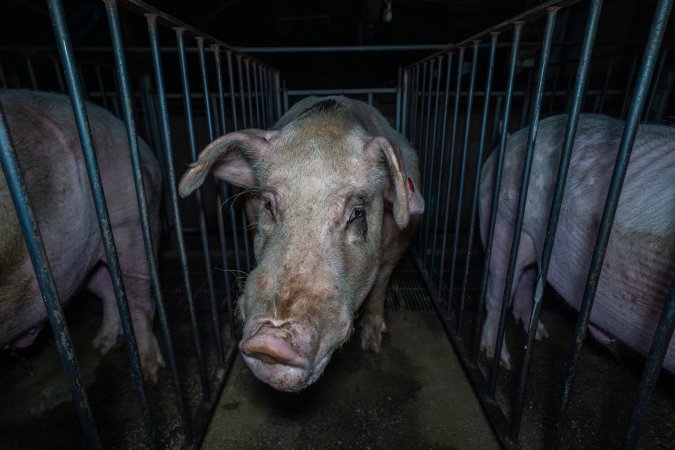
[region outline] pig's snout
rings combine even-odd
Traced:
[[[321,355],[317,355],[319,344],[318,334],[315,328],[306,323],[289,323],[277,324],[265,319],[251,334],[245,333],[239,347],[243,358],[257,378],[278,390],[289,391],[299,391],[315,381],[321,373],[329,360],[332,351]]]
[[[246,357],[259,360],[259,361],[268,365],[279,365],[288,366],[304,370],[310,369],[310,363],[307,356],[300,355],[298,351],[293,347],[292,338],[292,334],[286,329],[269,325],[261,327],[255,334],[246,340],[241,342],[239,347],[241,351]]]

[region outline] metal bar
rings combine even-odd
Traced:
[[[498,374],[500,365],[501,351],[503,344],[507,314],[513,292],[512,286],[520,239],[524,218],[532,161],[534,153],[543,93],[544,89],[546,71],[555,24],[555,19],[560,7],[550,7],[548,12],[538,71],[530,121],[527,144],[520,186],[519,196],[506,279],[503,293],[499,326],[493,362],[490,375],[490,394],[494,399]]]
[[[288,111],[289,107],[289,96],[287,86],[285,80],[283,82],[283,96],[284,112]]]
[[[219,310],[215,292],[215,287],[210,264],[207,267],[207,281],[209,284],[211,318],[214,334],[216,350],[218,362],[218,367],[224,368],[224,356],[219,315]],[[209,140],[211,143],[215,138],[214,127],[214,123],[211,112],[211,106],[209,92],[208,76],[204,48],[204,40],[200,37],[196,37],[197,43],[200,50],[199,54],[200,70],[204,96],[204,100]],[[220,242],[221,251],[224,249],[224,242]],[[219,239],[224,239],[224,236],[219,235]],[[226,254],[222,254],[222,258],[226,258]],[[216,203],[218,209],[221,203]]]
[[[109,109],[107,97],[104,86],[102,76],[99,65],[95,65],[94,67],[102,99],[102,101],[104,108]]]
[[[626,115],[630,97],[631,89],[635,75],[638,61],[638,56],[639,55],[635,54],[632,63],[630,73],[626,87],[623,101],[621,111],[619,117],[622,119],[624,119]]]
[[[216,68],[216,75],[218,90],[218,102],[220,122],[221,134],[226,134],[227,132],[226,114],[224,98],[224,89],[223,82],[222,69],[220,55],[220,46],[217,44],[213,44],[212,47],[214,55],[214,59]]]
[[[226,54],[228,70],[229,91],[231,104],[231,109],[233,124],[232,130],[235,131],[239,129],[237,118],[236,96],[235,92],[234,83],[234,76],[232,60],[232,52],[227,50]]]
[[[252,127],[256,126],[253,120],[253,110],[251,94],[252,90],[251,88],[250,71],[250,61],[248,58],[244,58],[245,75],[246,87],[246,94],[248,105],[248,127]]]
[[[242,72],[242,55],[236,55],[237,61],[237,65],[239,92],[241,108],[241,116],[242,120],[243,128],[249,128],[249,124],[247,120],[246,106],[245,102],[244,91],[244,84]]]
[[[0,87],[2,87],[4,89],[9,87],[6,79],[2,62],[0,60]]]
[[[276,121],[280,119],[282,115],[282,110],[281,108],[282,106],[281,95],[280,74],[277,70],[274,74],[275,95],[276,101]]]
[[[146,252],[146,259],[157,311],[164,339],[168,364],[171,372],[178,404],[178,408],[186,446],[192,446],[193,442],[192,428],[188,416],[185,400],[179,379],[173,347],[164,306],[157,268],[154,256],[156,254],[152,240],[145,191],[143,183],[140,155],[135,128],[131,88],[127,70],[116,4],[115,0],[106,0],[105,2],[114,54],[116,70],[122,103],[124,119],[127,129],[132,168],[140,216],[144,245]]]
[[[411,91],[411,120],[409,141],[414,145],[415,140],[416,142],[417,128],[418,107],[419,101],[419,79],[420,65],[413,66],[413,85]],[[418,149],[418,157],[419,155],[419,151]]]
[[[400,52],[437,50],[445,48],[448,44],[424,44],[420,45],[358,45],[336,46],[299,46],[279,47],[275,46],[265,47],[236,47],[237,51],[250,54],[255,53],[263,53],[267,54],[278,53],[342,53],[365,52]]]
[[[642,418],[651,397],[675,328],[675,281],[671,286],[664,310],[662,314],[654,336],[647,361],[641,378],[639,392],[626,430],[622,448],[627,450],[636,448]]]
[[[153,449],[156,445],[156,438],[144,385],[140,357],[134,332],[120,265],[116,249],[101,178],[97,162],[92,135],[75,61],[66,20],[61,2],[57,0],[48,0],[48,6],[60,57],[67,82],[74,115],[82,148],[83,155],[106,258],[119,313],[134,384],[134,388],[138,401],[148,444]]]
[[[580,62],[577,72],[570,112],[562,147],[561,154],[543,248],[540,260],[530,319],[526,349],[520,373],[515,402],[512,410],[511,431],[512,437],[516,442],[519,436],[525,392],[527,388],[527,382],[538,322],[541,310],[544,287],[552,253],[566,182],[577,125],[581,111],[589,74],[589,69],[603,0],[591,0],[584,36],[584,41],[580,55]]]
[[[434,183],[433,173],[435,168],[434,164],[436,161],[436,143],[438,132],[438,113],[440,101],[440,89],[442,77],[442,70],[443,56],[438,56],[437,78],[435,100],[433,126],[433,130],[431,142],[431,153],[429,173],[424,179],[429,181],[425,196],[427,200],[428,213],[423,216],[423,220],[425,228],[425,239],[423,248],[425,249],[423,256],[423,263],[426,267],[427,259],[431,257],[431,252],[428,252],[429,246],[429,223],[435,212],[435,199],[432,195]],[[437,231],[434,228],[434,233]]]
[[[227,51],[227,58],[231,107],[232,118],[233,122],[233,131],[239,130],[238,123],[237,110],[235,96],[234,75],[231,51]],[[238,273],[241,269],[239,257],[239,247],[235,213],[232,205],[229,212],[235,258],[235,266]],[[222,184],[223,196],[223,201],[222,205],[225,205],[230,199],[228,183]],[[223,206],[218,209],[221,211]]]
[[[611,77],[612,70],[613,64],[613,60],[610,60],[605,73],[605,77],[602,90],[597,102],[595,109],[595,113],[601,113],[604,106],[606,94],[607,93],[609,81]]]
[[[409,70],[406,69],[403,73],[403,89],[401,101],[401,107],[400,126],[399,131],[405,138],[407,133],[407,119],[408,115],[407,113],[409,102],[408,104],[409,86],[410,79],[409,74]]]
[[[188,135],[189,148],[192,161],[197,161],[197,155],[190,92],[186,54],[179,51],[179,60],[183,93],[184,112],[185,116]],[[206,275],[209,292],[210,297],[215,297],[210,253],[203,202],[201,187],[195,191],[195,200],[199,212],[198,215],[200,235]],[[202,390],[203,399],[210,399],[210,392],[205,361],[203,355],[203,349],[199,332],[200,328],[197,323],[196,311],[193,306],[189,304],[190,314],[193,330],[193,338],[195,341],[195,347]],[[184,49],[184,29],[180,28],[174,28],[179,49]]]
[[[66,92],[66,88],[59,62],[58,58],[54,57],[52,60],[57,78],[58,83],[60,92],[64,93]]]
[[[252,65],[253,89],[255,104],[255,116],[256,118],[255,127],[260,128],[262,127],[260,111],[261,108],[260,103],[260,93],[258,83],[258,66],[253,61]]]
[[[449,222],[450,199],[452,191],[453,173],[455,153],[456,136],[460,96],[463,65],[465,47],[459,47],[459,59],[457,69],[457,74],[454,104],[453,120],[451,136],[451,144],[449,158],[449,167],[447,173],[447,184],[445,196],[444,216],[444,220],[441,249],[441,258],[438,279],[438,298],[442,297],[442,289],[444,277],[444,272],[447,243],[447,234]],[[450,315],[450,308],[451,304],[448,301],[447,308],[447,314]]]
[[[402,72],[400,64],[398,70],[398,74],[396,90],[396,100],[395,123],[395,130],[401,133],[401,105],[402,83]]]
[[[435,64],[436,60],[432,60],[429,64],[428,91],[426,106],[426,113],[423,122],[425,125],[425,130],[423,138],[423,146],[420,145],[419,149],[423,154],[423,164],[422,179],[428,179],[429,167],[431,165],[430,144],[430,138],[429,140],[431,125],[431,110],[433,86],[433,78]],[[425,230],[423,226],[419,227],[420,236],[424,235],[426,240]],[[427,197],[426,192],[429,189],[422,185],[422,191],[425,198]],[[422,216],[422,224],[426,223],[426,216]],[[424,250],[426,257],[426,246]],[[423,256],[423,263],[426,259]],[[428,226],[426,230],[428,233]]]
[[[461,332],[463,315],[470,264],[478,206],[481,172],[489,114],[490,94],[494,69],[494,63],[499,33],[494,31],[491,35],[491,42],[486,81],[485,94],[483,105],[483,111],[480,135],[476,159],[476,166],[474,174],[474,182],[472,196],[472,203],[470,215],[470,221],[468,230],[467,247],[462,280],[460,294],[460,312],[458,320],[458,334]]]
[[[248,229],[246,215],[244,210],[242,209],[241,213],[241,217],[242,229],[244,241],[244,248],[246,261],[246,265],[247,271],[250,271],[252,266],[251,265],[250,253],[248,233]]]
[[[419,155],[422,160],[421,165],[423,174],[425,168],[424,164],[426,160],[426,154],[424,146],[423,148],[424,138],[424,126],[428,123],[426,120],[425,111],[427,83],[427,71],[428,63],[426,62],[422,64],[421,88],[420,93],[420,113],[419,128],[416,141],[416,148],[418,149]]]
[[[473,95],[475,84],[476,67],[478,63],[479,41],[474,41],[473,50],[473,57],[470,77],[469,94],[467,102],[463,149],[459,169],[459,174],[457,194],[455,204],[456,215],[455,216],[455,228],[453,238],[453,247],[450,271],[450,292],[448,296],[448,305],[454,300],[452,294],[454,287],[460,229],[461,215],[464,190],[464,182],[466,167],[466,163],[471,127],[471,119],[473,99]],[[464,302],[460,300],[456,334],[460,334],[463,323],[464,313]]]
[[[29,56],[25,56],[24,59],[25,60],[31,86],[33,90],[38,90],[38,86],[33,67],[31,58]]]
[[[480,346],[481,324],[486,292],[496,219],[504,161],[505,152],[512,99],[512,93],[518,59],[518,55],[524,22],[515,22],[514,26],[508,75],[503,117],[501,127],[502,128],[496,166],[489,220],[488,230],[484,247],[485,251],[481,282],[481,291],[474,321],[474,327],[473,346],[471,358],[472,364],[476,364]]]
[[[639,123],[645,106],[648,88],[653,76],[658,50],[664,34],[673,0],[660,0],[657,5],[636,85],[635,90],[618,153],[602,217],[580,308],[575,337],[567,365],[558,413],[553,429],[552,444],[558,448],[562,432],[562,424],[566,414],[579,355],[586,332],[595,295],[620,195],[621,189],[636,136]]]
[[[437,245],[440,214],[439,206],[441,201],[442,179],[442,172],[444,167],[445,157],[447,127],[448,107],[450,95],[450,85],[452,66],[453,53],[448,53],[448,62],[446,68],[444,96],[443,118],[441,130],[441,140],[440,147],[441,151],[439,160],[437,176],[435,177],[438,181],[436,196],[434,234],[430,267],[433,269],[435,264]],[[440,286],[438,295],[440,296]]]
[[[656,73],[647,104],[645,108],[644,120],[649,120],[652,116],[652,107],[654,99],[658,90],[659,85],[662,72],[666,62],[668,54],[668,48],[664,48],[661,53],[657,67]]]
[[[186,297],[191,316],[193,340],[195,344],[195,349],[198,355],[201,353],[201,340],[198,332],[193,296],[193,290],[190,275],[179,204],[175,171],[168,107],[166,100],[166,96],[157,27],[157,15],[148,13],[146,16],[148,24],[149,37],[152,50],[153,69],[154,73],[160,112],[160,118],[162,141],[162,149],[166,163],[165,168],[169,186],[169,192],[173,215],[173,224],[175,228],[175,235],[178,245],[180,264],[183,277]],[[185,409],[184,402],[181,408]]]
[[[36,223],[35,219],[21,175],[2,106],[0,104],[0,163],[2,167],[33,266],[42,297],[56,342],[60,358],[64,368],[77,414],[84,436],[87,447],[96,449],[100,449],[101,445],[96,426],[91,411],[84,383],[78,365],[77,360],[60,302],[41,235]]]
[[[217,207],[217,219],[219,238],[219,242],[221,246],[221,255],[223,267],[223,274],[226,292],[228,309],[228,319],[231,337],[235,340],[237,331],[235,327],[232,289],[230,281],[229,264],[227,254],[227,245],[225,233],[222,206],[227,194],[227,188],[226,183],[221,181],[216,192]],[[220,49],[218,44],[213,45],[218,91],[218,103],[220,112],[221,126],[221,130],[224,135],[227,131],[225,112],[225,103],[224,99],[222,73],[220,55]]]

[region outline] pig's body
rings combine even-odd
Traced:
[[[391,272],[412,238],[424,205],[419,192],[420,181],[415,152],[375,109],[363,103],[342,97],[307,98],[294,106],[272,130],[246,130],[225,135],[208,146],[181,181],[181,194],[186,195],[202,183],[208,171],[232,183],[251,189],[257,196],[257,228],[254,246],[258,265],[250,274],[239,302],[239,310],[244,320],[243,336],[240,348],[246,361],[258,378],[278,389],[292,391],[303,389],[318,378],[333,353],[351,334],[353,317],[360,307],[361,342],[363,349],[380,350],[381,333],[386,330],[383,315],[384,294]]]
[[[642,124],[639,129],[628,168],[591,315],[591,333],[603,342],[616,338],[642,354],[647,354],[675,272],[675,128]],[[579,309],[624,123],[606,116],[584,114],[580,117],[547,280],[570,305]],[[554,116],[540,122],[512,291],[514,316],[526,324],[529,320],[536,274],[536,266],[541,254],[566,124],[568,116]],[[487,316],[483,331],[482,344],[489,356],[493,355],[514,222],[528,130],[522,129],[509,138],[501,187],[486,302]],[[480,202],[481,232],[485,243],[497,159],[496,151],[487,159],[482,172]],[[675,345],[672,341],[663,366],[668,371],[675,372]],[[510,367],[509,355],[505,345],[501,357],[502,364]],[[546,334],[541,322],[538,328],[538,338]]]
[[[103,302],[102,324],[93,344],[103,355],[115,345],[122,331],[114,294],[108,272],[79,139],[70,101],[67,96],[27,91],[0,91],[0,98],[31,203],[46,249],[53,275],[61,301],[66,302],[82,287],[100,296]],[[88,103],[87,108],[109,213],[144,372],[147,378],[155,379],[157,370],[164,362],[152,330],[154,311],[146,262],[124,124],[102,108]],[[4,177],[0,170],[0,345],[28,346],[48,319]],[[149,212],[153,234],[157,237],[161,174],[158,163],[145,143],[139,140]]]

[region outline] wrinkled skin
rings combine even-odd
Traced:
[[[60,299],[64,304],[82,287],[100,297],[103,302],[102,324],[92,345],[103,355],[117,344],[122,332],[116,301],[107,266],[70,100],[67,96],[27,91],[0,91],[0,98],[31,203],[45,246]],[[152,329],[154,313],[136,198],[132,177],[125,125],[104,109],[88,103],[87,107],[110,218],[144,374],[147,380],[155,380],[164,362]],[[2,346],[24,347],[30,345],[47,320],[46,312],[4,177],[0,170],[0,342]],[[139,140],[150,220],[154,237],[158,235],[161,174],[159,166],[146,144]]]
[[[643,124],[639,129],[628,168],[591,315],[590,334],[608,346],[617,339],[642,354],[647,354],[675,272],[675,128]],[[547,280],[570,305],[579,309],[617,152],[623,129],[623,122],[601,115],[583,114],[579,122]],[[527,330],[536,279],[536,265],[541,255],[566,124],[567,116],[555,116],[541,121],[536,144],[514,280],[511,290],[513,315]],[[527,137],[527,129],[522,129],[509,138],[499,201],[492,257],[490,262],[486,304],[487,312],[481,343],[489,358],[494,355],[499,316],[506,274]],[[487,159],[482,172],[480,202],[481,232],[485,243],[497,159],[496,151]],[[663,365],[666,370],[675,373],[675,345],[672,340]],[[501,355],[501,364],[510,368],[510,355],[504,343]],[[545,328],[540,321],[536,338],[547,337]]]
[[[360,308],[361,345],[379,352],[382,332],[387,331],[383,315],[384,294],[391,272],[412,238],[425,203],[419,194],[420,183],[416,156],[413,149],[386,122],[378,112],[364,103],[340,97],[308,98],[295,105],[272,130],[246,130],[225,135],[208,146],[181,180],[181,194],[186,195],[200,185],[207,173],[255,191],[253,221],[257,223],[254,247],[257,265],[248,278],[239,301],[239,310],[245,326],[240,347],[244,359],[257,377],[280,391],[298,391],[319,378],[333,352],[351,335],[353,317]]]

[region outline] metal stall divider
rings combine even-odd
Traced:
[[[146,15],[150,47],[124,49],[116,0],[104,0],[113,48],[86,48],[84,52],[112,52],[114,65],[105,67],[116,75],[104,79],[103,65],[99,62],[77,61],[70,40],[63,8],[59,0],[47,0],[59,54],[48,48],[41,49],[56,74],[53,83],[63,92],[67,88],[72,103],[108,266],[120,315],[124,338],[147,447],[156,449],[168,430],[158,427],[144,381],[125,290],[89,126],[85,102],[86,94],[82,82],[85,78],[84,63],[96,89],[88,93],[125,121],[147,261],[164,351],[174,391],[181,446],[194,449],[201,439],[215,402],[214,388],[219,390],[236,354],[237,326],[235,320],[229,267],[233,266],[228,248],[232,243],[238,271],[240,266],[238,240],[247,233],[245,219],[242,214],[243,230],[239,225],[235,211],[230,207],[230,235],[225,230],[223,203],[231,199],[227,183],[219,183],[217,214],[228,318],[230,341],[226,352],[220,321],[221,307],[216,297],[205,227],[203,249],[209,288],[210,320],[213,326],[216,367],[209,367],[197,317],[195,293],[189,266],[180,206],[178,202],[173,140],[171,135],[168,98],[183,98],[193,159],[196,155],[191,103],[192,99],[187,78],[187,52],[183,39],[185,32],[195,37],[198,53],[209,139],[213,140],[220,131],[227,132],[226,96],[230,97],[230,117],[235,131],[243,121],[247,125],[267,126],[281,114],[281,79],[278,70],[252,58],[245,57],[249,79],[238,79],[242,111],[237,111],[232,61],[233,53],[240,62],[243,56],[236,50],[140,1],[125,0],[121,2],[131,13]],[[134,107],[136,97],[141,126],[159,154],[168,188],[166,204],[177,246],[184,287],[183,296],[187,305],[201,392],[200,407],[191,414],[181,382],[157,266],[154,256],[157,252],[151,237],[140,163]],[[101,438],[90,407],[85,383],[80,372],[44,249],[22,180],[4,115],[0,109],[0,153],[3,170],[13,197],[56,339],[56,344],[63,363],[87,448],[101,448]],[[157,22],[174,28],[178,45],[177,50],[181,66],[182,96],[166,92]],[[152,64],[154,86],[147,76],[139,82],[140,93],[133,93],[125,56],[127,52],[148,54]],[[33,57],[46,58],[42,53],[29,53],[22,60],[32,89],[44,88],[33,65]],[[209,92],[207,51],[213,52],[218,89],[216,94]],[[229,94],[225,93],[220,54],[226,51],[229,80]],[[244,82],[252,89],[245,90],[249,97],[248,122],[244,100]],[[8,87],[5,71],[0,69],[0,86]],[[109,78],[115,83],[115,91],[105,87]],[[246,241],[246,258],[250,269],[250,257]],[[210,105],[212,95],[219,103]],[[199,213],[204,214],[200,204]]]
[[[595,90],[586,90],[602,0],[547,2],[406,67],[403,75],[402,132],[419,149],[423,170],[422,178],[429,184],[424,191],[427,202],[427,215],[413,256],[454,347],[459,353],[470,380],[503,445],[508,448],[519,448],[525,395],[544,289],[577,125],[585,98],[593,98],[588,110],[602,113],[612,94],[618,116],[628,116],[619,150],[588,277],[554,424],[545,444],[548,448],[559,448],[576,369],[622,185],[640,117],[651,117],[668,48],[659,51],[673,0],[659,0],[632,96],[628,99],[638,66],[634,57],[625,91],[611,88],[612,73],[616,71],[615,61],[610,58]],[[524,215],[539,118],[548,93],[548,114],[553,112],[557,96],[564,95],[568,117],[541,260],[539,264],[531,315],[526,327],[527,335],[522,364],[518,371],[514,402],[508,409],[503,408],[496,396],[501,350],[505,337],[506,319]],[[529,127],[505,283],[503,290],[495,352],[483,374],[479,362],[483,311],[486,306],[488,272],[495,236],[496,217],[513,105],[516,97],[520,99],[516,120]],[[500,128],[496,156],[496,171],[491,199],[475,315],[466,327],[466,299],[475,230],[480,177],[489,118],[491,96],[496,97],[492,129]],[[561,93],[558,89],[560,71],[551,74],[553,89],[547,93],[545,87],[556,19],[559,10],[568,8],[578,3],[587,3],[586,25],[579,51],[576,77],[570,75],[567,89]],[[636,448],[638,430],[675,326],[675,285],[670,291],[647,361],[623,443],[623,448]],[[471,131],[473,94],[485,95],[473,177],[471,208],[468,218],[463,216],[464,186],[468,172],[468,144]],[[512,31],[505,90],[493,91],[492,86],[498,35]],[[427,77],[427,70],[439,63],[438,87],[440,83],[440,67],[446,53],[448,57],[445,93],[437,91],[434,116],[429,113],[434,77]],[[490,36],[484,93],[474,93],[479,43]],[[539,20],[545,14],[547,19],[539,46],[521,42],[526,24]],[[456,72],[452,128],[446,129],[452,55],[457,49],[459,58]],[[529,73],[519,72],[521,53],[539,47],[538,63],[530,65]],[[467,92],[462,90],[464,51],[471,45],[474,49]],[[443,122],[440,139],[432,135],[429,149],[429,125],[436,126],[440,95],[444,95]],[[466,114],[461,154],[455,152],[458,135],[457,122],[461,114]],[[465,251],[461,251],[460,237],[463,218],[469,221]],[[452,246],[448,242],[448,225],[453,219]],[[457,255],[464,253],[462,276],[455,273],[461,265]],[[517,74],[523,88],[515,89]],[[446,255],[451,269],[446,272]]]

